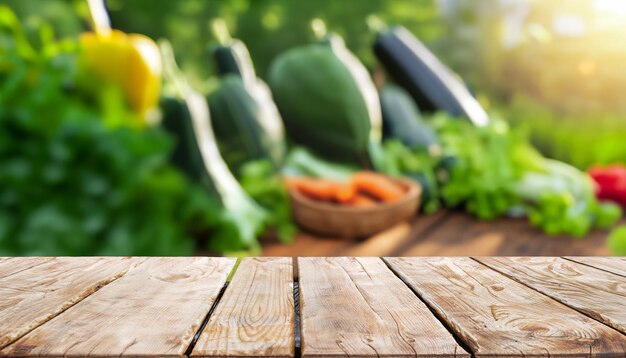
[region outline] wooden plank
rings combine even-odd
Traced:
[[[4,278],[29,269],[36,266],[40,265],[53,259],[54,258],[48,257],[5,257],[0,260],[0,279]]]
[[[583,264],[590,266],[619,275],[626,277],[626,257],[565,257],[565,259]]]
[[[618,275],[600,270],[581,264],[555,257],[486,257],[476,259],[497,271],[513,279],[561,302],[626,334],[626,278]]]
[[[207,325],[201,334],[191,356],[252,357],[293,357],[295,352],[294,326],[295,310],[294,312],[292,258],[244,258],[240,264],[235,274]]]
[[[411,243],[420,239],[452,215],[449,211],[441,210],[435,214],[418,216],[409,222],[402,222],[368,238],[357,240],[319,237],[313,234],[301,232],[296,235],[294,243],[287,245],[278,242],[269,238],[263,239],[263,256],[270,256],[373,256],[396,255],[404,252]]]
[[[491,221],[481,221],[467,214],[461,213],[454,213],[441,225],[435,230],[431,230],[428,235],[423,235],[421,239],[415,239],[413,245],[400,252],[394,253],[393,256],[552,256],[575,255],[597,255],[604,256],[609,255],[606,242],[607,231],[595,230],[586,236],[584,240],[577,240],[564,235],[551,236],[544,233],[530,225],[526,219],[503,218]]]
[[[20,263],[15,263],[23,269],[0,278],[0,349],[10,344],[37,327],[51,319],[103,286],[123,275],[131,267],[132,259],[126,258],[56,258],[48,260],[28,259],[19,259]]]
[[[437,357],[469,356],[456,342],[452,336],[405,284],[392,273],[381,259],[375,257],[361,258],[336,257],[338,258],[298,258],[300,292],[302,348],[302,357],[333,357],[352,356],[367,357],[390,356],[398,357],[419,356]]]
[[[4,350],[0,354],[10,356],[118,356],[122,355],[141,356],[155,355],[162,356],[179,356],[183,355],[217,296],[236,260],[229,258],[149,258],[122,277],[91,295],[59,316],[36,329]]]
[[[623,355],[626,350],[626,336],[570,308],[495,271],[469,258],[385,258],[388,263],[404,281],[412,287],[465,343],[476,356],[514,357],[522,355],[545,356],[556,356]]]
[[[295,236],[293,244],[284,244],[277,242],[264,242],[262,256],[278,256],[280,257],[289,256],[293,257],[298,256],[333,256],[354,244],[354,242],[349,240],[343,239],[318,237],[309,233],[301,232]]]
[[[358,243],[338,254],[346,256],[393,256],[404,251],[412,242],[420,240],[424,236],[428,235],[430,231],[434,230],[445,222],[449,216],[450,212],[442,210],[434,214],[418,216],[410,222],[403,222],[398,224],[391,228]],[[328,256],[337,256],[338,252],[333,252]]]

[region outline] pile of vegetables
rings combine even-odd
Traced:
[[[531,224],[549,233],[581,237],[594,228],[610,228],[622,215],[619,205],[596,200],[596,186],[600,198],[624,203],[624,168],[593,169],[590,176],[567,164],[546,158],[531,146],[525,135],[486,113],[458,79],[404,28],[382,29],[372,48],[389,78],[375,84],[366,68],[336,34],[328,33],[320,19],[312,22],[319,38],[314,43],[297,47],[277,56],[268,71],[268,84],[258,77],[244,42],[231,38],[221,19],[212,24],[218,41],[208,49],[219,81],[209,94],[192,89],[176,64],[175,55],[166,40],[157,45],[149,38],[109,29],[103,16],[94,16],[96,32],[84,34],[78,39],[56,40],[45,24],[29,34],[7,7],[0,6],[0,255],[40,254],[45,255],[189,255],[201,244],[214,253],[259,253],[258,237],[269,229],[283,242],[290,243],[297,229],[291,217],[288,189],[296,190],[313,199],[340,205],[366,207],[400,199],[406,191],[389,177],[411,178],[422,185],[422,211],[432,213],[443,207],[464,210],[485,221],[507,215],[528,217]],[[611,235],[609,247],[622,255],[626,247],[625,229],[618,229]],[[37,47],[29,38],[39,38]]]
[[[157,126],[138,130],[135,124],[143,121],[142,114],[128,104],[123,88],[112,82],[102,85],[99,92],[83,87],[81,76],[89,76],[95,84],[89,68],[80,67],[81,51],[79,42],[74,40],[55,41],[49,27],[23,28],[9,8],[0,5],[0,255],[189,255],[194,251],[194,234],[222,227],[222,214],[217,202],[168,163],[173,139]],[[36,46],[29,38],[40,39]]]
[[[434,212],[441,206],[464,210],[485,221],[506,215],[528,217],[531,223],[549,234],[565,234],[577,237],[583,236],[592,228],[609,228],[621,217],[621,209],[613,203],[599,202],[594,194],[594,185],[587,174],[567,164],[545,158],[532,147],[524,134],[509,128],[505,121],[495,118],[488,118],[478,103],[460,83],[408,32],[400,28],[382,31],[373,48],[385,69],[397,83],[388,82],[381,86],[379,99],[382,115],[383,143],[369,138],[367,145],[369,164],[354,159],[364,145],[363,135],[338,127],[371,129],[372,123],[363,113],[361,124],[344,113],[355,107],[366,114],[366,109],[330,96],[329,87],[309,80],[333,83],[332,88],[362,87],[365,94],[371,87],[345,78],[342,86],[333,81],[340,81],[342,72],[332,73],[333,68],[316,45],[290,51],[278,57],[270,71],[270,84],[275,90],[278,107],[288,124],[290,119],[298,125],[287,125],[287,132],[298,144],[306,146],[325,159],[353,164],[360,168],[373,168],[388,175],[411,177],[424,186],[423,211]],[[325,190],[342,194],[332,182],[318,180],[300,183],[300,190],[320,199]],[[417,104],[432,110],[445,111],[423,118]],[[334,143],[350,143],[357,139],[362,143],[351,148],[340,148]],[[353,103],[366,103],[366,97],[354,96]],[[320,127],[326,129],[325,134],[314,140]],[[337,155],[338,150],[349,155],[353,160]],[[326,109],[327,115],[315,112],[313,108]],[[332,125],[322,122],[332,117]],[[332,200],[341,202],[336,193]]]

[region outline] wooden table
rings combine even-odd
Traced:
[[[586,256],[590,255],[601,256],[611,255],[605,243],[609,232],[605,230],[594,230],[583,238],[574,238],[563,235],[548,235],[530,225],[526,219],[503,218],[491,221],[481,221],[465,213],[443,210],[433,215],[417,217],[410,222],[402,223],[369,238],[358,240],[350,240],[320,237],[309,233],[298,233],[293,244],[284,245],[271,238],[266,238],[263,243],[263,256],[469,256]],[[626,224],[626,220],[622,220],[622,224]]]
[[[549,357],[626,356],[626,258],[584,257],[466,257],[380,258],[376,257],[292,258],[244,258],[238,266],[233,258],[97,258],[0,258],[0,356],[151,356],[362,357],[458,357],[480,356],[499,357],[545,356]]]

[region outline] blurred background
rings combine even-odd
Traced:
[[[356,1],[218,0],[105,0],[104,5],[114,32],[98,24],[97,6],[81,0],[3,0],[0,23],[0,255],[183,255],[206,254],[251,255],[434,255],[439,254],[626,255],[626,238],[620,206],[626,203],[626,101],[626,42],[626,2],[615,0],[572,0],[553,2],[530,0],[360,0]],[[330,207],[347,207],[358,212],[335,223],[321,212],[301,214],[308,200],[321,201],[331,183],[347,183],[375,203],[363,210],[383,209],[389,193],[378,194],[394,177],[409,177],[421,187],[419,214],[394,212],[391,220],[370,232],[357,230],[367,218],[357,205],[332,196]],[[431,98],[451,91],[453,103],[467,103],[454,89],[456,80],[491,118],[485,127]],[[338,46],[354,54],[356,63],[306,47],[327,40],[329,32],[346,42]],[[210,112],[211,135],[199,134],[203,109],[192,104],[198,94]],[[418,40],[395,43],[392,29],[399,24]],[[368,83],[346,77],[351,67],[369,72]],[[335,142],[316,141],[306,122],[320,129],[319,137],[336,137]],[[375,107],[368,103],[366,90],[376,89]],[[251,58],[252,76],[237,60]],[[215,134],[217,161],[207,151]],[[390,113],[406,100],[408,113]],[[341,226],[337,234],[315,228]],[[414,116],[420,125],[399,123]],[[334,113],[323,121],[320,108]],[[415,130],[415,141],[400,133]],[[441,80],[443,89],[427,85]],[[366,177],[375,170],[380,177]]]

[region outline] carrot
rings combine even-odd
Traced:
[[[351,181],[347,183],[338,183],[337,191],[335,195],[335,200],[340,203],[347,203],[351,201],[355,198],[357,194],[355,186],[354,186]]]
[[[384,202],[391,202],[399,199],[405,195],[405,190],[387,177],[383,175],[372,172],[363,171],[355,173],[352,178],[352,182],[356,189],[360,192],[366,193],[374,198]]]
[[[369,207],[374,206],[376,205],[376,201],[365,195],[361,194],[356,194],[352,199],[344,203],[349,206],[360,207]]]
[[[286,180],[287,187],[294,188],[310,198],[323,201],[335,201],[344,202],[349,200],[354,196],[355,192],[354,188],[345,184],[322,179],[299,177],[301,178],[290,178]]]

